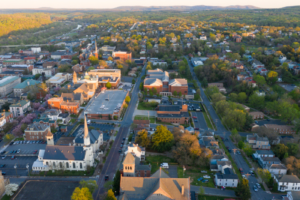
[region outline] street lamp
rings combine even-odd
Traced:
[[[28,176],[30,176],[29,173],[29,164],[27,162],[26,167],[28,171]]]
[[[16,175],[18,176],[17,171],[17,164],[15,164],[14,167],[16,171]]]

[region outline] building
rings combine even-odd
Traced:
[[[43,73],[46,77],[50,77],[55,73],[55,69],[53,68],[33,68],[32,71],[32,75],[40,74],[42,75]]]
[[[140,200],[151,199],[165,199],[184,200],[191,199],[190,190],[190,178],[170,178],[161,168],[150,177],[131,177],[121,176],[120,185],[120,199]]]
[[[122,176],[128,177],[150,177],[151,173],[151,165],[149,164],[144,165],[140,163],[141,160],[137,157],[136,157],[130,152],[128,152],[121,166],[120,167],[120,172]]]
[[[286,193],[288,194],[282,198],[284,199],[282,200],[300,200],[300,191],[290,191]]]
[[[85,102],[84,101],[83,94],[81,93],[75,93],[77,94],[71,93],[62,93],[61,96],[62,97],[64,101],[77,102],[81,105]]]
[[[17,76],[8,76],[6,77],[2,77],[4,78],[0,79],[0,97],[3,97],[12,92],[13,92],[13,88],[20,83],[21,83],[21,78]]]
[[[114,59],[118,59],[117,58],[121,60],[131,60],[132,58],[132,53],[130,52],[118,51],[114,51],[112,52],[112,56]]]
[[[247,135],[246,140],[247,143],[251,145],[253,149],[264,149],[269,150],[271,147],[269,143],[269,141],[267,137],[260,137],[256,134],[252,135]]]
[[[2,130],[4,125],[12,120],[13,116],[14,115],[10,112],[3,112],[1,113],[0,114],[0,130]]]
[[[39,122],[35,122],[33,123],[28,125],[26,129],[24,131],[24,138],[26,138],[26,140],[46,140],[46,136],[48,133],[49,131],[51,134],[51,130],[49,125],[40,123]]]
[[[128,94],[128,91],[120,90],[104,90],[104,91],[96,95],[90,102],[88,106],[84,111],[88,118],[93,119],[106,119],[104,120],[118,119],[120,116],[123,109],[123,106],[126,104],[125,99]]]
[[[92,147],[90,141],[91,141],[90,136],[88,131],[85,131],[83,136],[84,146],[72,146],[54,145],[54,141],[53,134],[49,131],[47,135],[46,134],[47,144],[45,150],[40,149],[38,159],[33,163],[32,170],[35,171],[61,170],[78,171],[86,171],[88,167],[92,167],[95,159]],[[85,119],[85,126],[86,124],[86,117]]]
[[[94,86],[97,90],[98,86],[99,82],[98,84],[99,79],[98,81],[98,76],[96,75],[97,76],[92,76],[88,75],[87,71],[85,74],[85,75],[80,78],[77,77],[77,74],[74,70],[73,75],[73,83],[74,85],[79,84],[90,84],[94,85]]]
[[[54,97],[52,98],[47,100],[48,106],[53,109],[57,109],[60,110],[60,106],[63,101],[64,101],[62,97]]]
[[[286,125],[270,124],[265,124],[264,126],[267,128],[271,129],[278,132],[280,134],[294,134],[297,132],[292,128],[294,127],[290,125]]]
[[[227,93],[226,89],[223,85],[223,83],[208,83],[208,87],[213,87],[214,86],[218,88],[220,92],[225,93]]]
[[[187,123],[190,118],[188,111],[188,106],[186,105],[182,105],[182,107],[181,107],[177,105],[159,105],[159,107],[157,113],[157,120],[159,120],[163,122],[180,124],[184,124]]]
[[[144,129],[148,131],[150,128],[150,120],[134,120],[133,123],[134,124],[133,129],[134,133],[137,133],[139,131],[144,130]]]
[[[128,148],[127,153],[131,153],[134,156],[140,159],[140,161],[144,161],[145,159],[145,148],[140,146],[137,144],[130,143],[128,146]]]
[[[271,165],[267,165],[266,169],[273,175],[286,175],[287,173],[287,169],[285,165],[283,164],[269,164]]]
[[[2,61],[2,63],[4,66],[19,65],[25,64],[25,61],[22,59],[6,59]]]
[[[66,101],[64,101],[62,97],[54,97],[52,98],[47,100],[48,106],[52,109],[59,109],[62,113],[66,113],[67,112],[73,114],[78,114],[79,112],[80,105],[79,102],[74,101],[72,102],[68,100]]]
[[[7,66],[8,71],[18,71],[22,73],[22,74],[25,73],[30,73],[32,71],[33,67],[33,65],[21,64],[17,64],[15,65]]]
[[[119,69],[95,69],[90,71],[89,70],[88,75],[91,77],[97,77],[98,79],[99,88],[100,87],[106,87],[106,83],[110,82],[109,83],[111,84],[112,88],[116,88],[119,86],[121,79],[121,70]]]
[[[266,169],[268,165],[273,164],[281,164],[281,162],[279,158],[277,157],[261,157],[259,158],[258,159],[258,164],[264,169]]]
[[[253,155],[253,156],[255,159],[259,159],[261,157],[275,157],[275,155],[272,150],[256,150],[256,151]]]
[[[46,81],[47,84],[53,87],[58,87],[60,86],[67,81],[69,81],[71,79],[72,75],[68,73],[57,73],[57,74]]]
[[[187,80],[185,79],[171,79],[169,83],[169,87],[168,91],[172,93],[177,92],[177,94],[181,93],[183,96],[188,94],[188,87]]]
[[[90,99],[94,96],[97,89],[97,85],[90,83],[84,83],[82,84],[72,92],[76,95],[82,95],[83,99],[83,101],[87,102]]]
[[[278,191],[284,192],[289,191],[300,191],[300,182],[299,178],[295,175],[278,175],[273,177],[278,184]]]
[[[11,104],[10,107],[10,112],[12,112],[14,117],[22,116],[26,113],[31,110],[30,103],[30,101],[28,100],[22,100],[14,104]]]
[[[20,97],[22,93],[23,93],[25,88],[35,85],[39,84],[42,82],[38,81],[32,79],[28,79],[24,81],[23,82],[18,84],[13,88],[14,92],[14,96],[16,97]]]
[[[237,174],[234,174],[233,170],[231,168],[228,168],[224,169],[224,174],[219,173],[215,174],[214,181],[216,186],[225,187],[237,187],[239,180]]]
[[[92,151],[96,156],[96,153],[99,149],[100,147],[103,143],[103,132],[98,130],[92,129],[94,130],[88,130],[87,122],[86,120],[86,116],[84,116],[84,128],[83,132],[79,132],[74,139],[73,142],[76,146],[84,146],[84,135],[88,135],[89,137],[90,143],[91,149],[92,147]]]
[[[250,114],[254,120],[259,119],[264,119],[264,113],[262,112],[249,112],[249,116]]]

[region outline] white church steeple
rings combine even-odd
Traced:
[[[90,138],[88,128],[86,119],[86,115],[84,115],[84,146],[90,146]]]

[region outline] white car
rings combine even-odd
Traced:
[[[3,156],[2,159],[5,159],[6,157],[7,156]]]
[[[205,175],[202,177],[208,179],[211,178],[210,176],[206,175]]]
[[[169,166],[168,163],[163,163],[159,166],[162,168],[167,168],[168,170]]]
[[[90,124],[91,122],[91,120],[87,120],[87,124]]]
[[[257,188],[261,188],[260,184],[258,183],[256,183]]]

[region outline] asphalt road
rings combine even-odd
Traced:
[[[105,175],[109,175],[109,180],[112,180],[117,169],[116,169],[119,159],[120,155],[119,151],[121,143],[124,137],[126,138],[128,134],[130,126],[133,122],[133,117],[134,111],[138,101],[138,98],[139,86],[141,82],[141,77],[145,74],[145,70],[146,64],[143,68],[142,72],[138,78],[137,78],[135,86],[132,92],[131,99],[129,105],[121,123],[121,126],[119,132],[116,137],[115,140],[104,165],[98,180],[97,181],[98,185],[98,189],[93,193],[94,200],[99,199],[100,194],[104,194],[104,185],[105,181],[104,179]]]
[[[204,131],[208,130],[208,126],[207,125],[204,117],[202,112],[191,112],[192,118],[194,124],[195,129],[196,128],[199,128],[200,131]],[[192,117],[197,117],[197,119],[195,119]]]
[[[216,130],[215,133],[216,135],[220,135],[223,137],[228,138],[228,141],[225,142],[225,145],[230,147],[228,148],[233,149],[237,149],[237,148],[232,142],[229,137],[231,133],[228,131],[226,129],[221,122],[221,121],[215,111],[211,103],[206,96],[199,80],[197,79],[190,61],[188,61],[189,66],[193,77],[196,81],[201,91],[201,96],[203,100],[203,103],[206,107],[210,115],[214,121],[217,128],[217,132]],[[257,192],[256,193],[253,189],[254,184],[258,182],[256,178],[250,175],[249,180],[249,184],[252,198],[250,199],[257,200],[271,199],[274,197],[280,199],[281,199],[281,195],[267,193],[261,189]],[[232,152],[231,154],[234,160],[238,167],[238,168],[242,168],[246,173],[250,171],[250,169],[248,165],[241,155],[234,155]],[[187,56],[186,59],[188,59]]]

